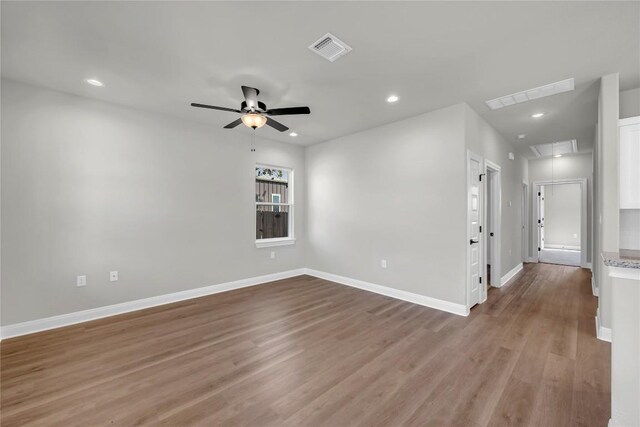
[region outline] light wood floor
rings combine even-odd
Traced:
[[[591,295],[589,271],[573,267],[529,264],[508,286],[490,291],[488,302],[474,308],[468,319],[306,276],[151,309],[6,341],[1,344],[1,423],[3,427],[22,425],[75,426],[152,424],[150,425],[363,426],[525,426],[606,426],[610,415],[610,345],[595,338],[594,318],[597,300]]]

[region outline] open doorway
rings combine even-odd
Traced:
[[[487,236],[485,263],[487,282],[488,286],[497,287],[501,287],[501,191],[501,177],[500,166],[486,159],[486,187],[485,220]]]
[[[536,183],[537,199],[537,244],[538,262],[575,266],[586,266],[586,180],[579,180],[566,180],[540,183]]]

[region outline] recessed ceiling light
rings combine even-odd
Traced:
[[[104,83],[96,79],[92,79],[92,78],[90,79],[85,79],[85,82],[93,86],[102,87],[104,86]]]
[[[399,97],[395,95],[391,95],[385,100],[389,103],[393,103],[398,101],[399,99]]]
[[[539,118],[545,115],[547,113],[541,112],[537,112],[539,113],[535,113],[530,116],[533,118]]]
[[[520,139],[524,139],[526,136],[526,134],[520,134],[516,136],[518,137],[516,138]]]
[[[562,155],[562,154],[557,154],[552,157],[558,158],[563,156]]]
[[[295,132],[291,132],[289,135],[293,137],[295,137],[299,135]]]

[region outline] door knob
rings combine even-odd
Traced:
[[[475,244],[480,242],[478,240],[470,239],[470,244],[472,244],[470,245]]]

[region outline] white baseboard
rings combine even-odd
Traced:
[[[563,245],[547,244],[545,241],[545,248],[552,249],[560,249],[569,250],[580,251],[582,247],[578,246],[567,245]]]
[[[523,263],[519,263],[519,264],[507,273],[502,277],[500,283],[500,287],[502,287],[518,273],[523,269]]]
[[[587,263],[586,262],[582,268],[586,268],[587,269],[592,270],[592,263],[588,262]]]
[[[538,263],[538,258],[532,257],[528,257],[525,261],[525,262],[532,263]]]
[[[414,303],[459,315],[466,316],[470,313],[466,306],[366,282],[305,268],[283,272],[265,275],[163,295],[106,306],[9,325],[0,327],[0,340],[58,328],[116,315],[209,295],[261,284],[306,274],[316,277]]]
[[[353,287],[367,291],[402,300],[462,316],[469,316],[469,310],[464,304],[458,304],[401,290],[346,277],[306,268],[305,273],[311,276]]]
[[[597,338],[603,341],[610,342],[612,342],[612,331],[610,328],[606,328],[602,326],[601,326],[599,318],[599,310],[598,308],[595,319],[596,325],[596,330]]]
[[[599,291],[597,285],[596,287],[595,278],[593,274],[592,275],[591,283],[592,289],[592,294],[597,297],[599,296]]]
[[[255,277],[219,284],[142,299],[66,314],[4,326],[0,328],[0,339],[4,339],[62,327],[125,313],[181,301],[256,285],[301,275],[305,274],[304,269],[298,269]]]

